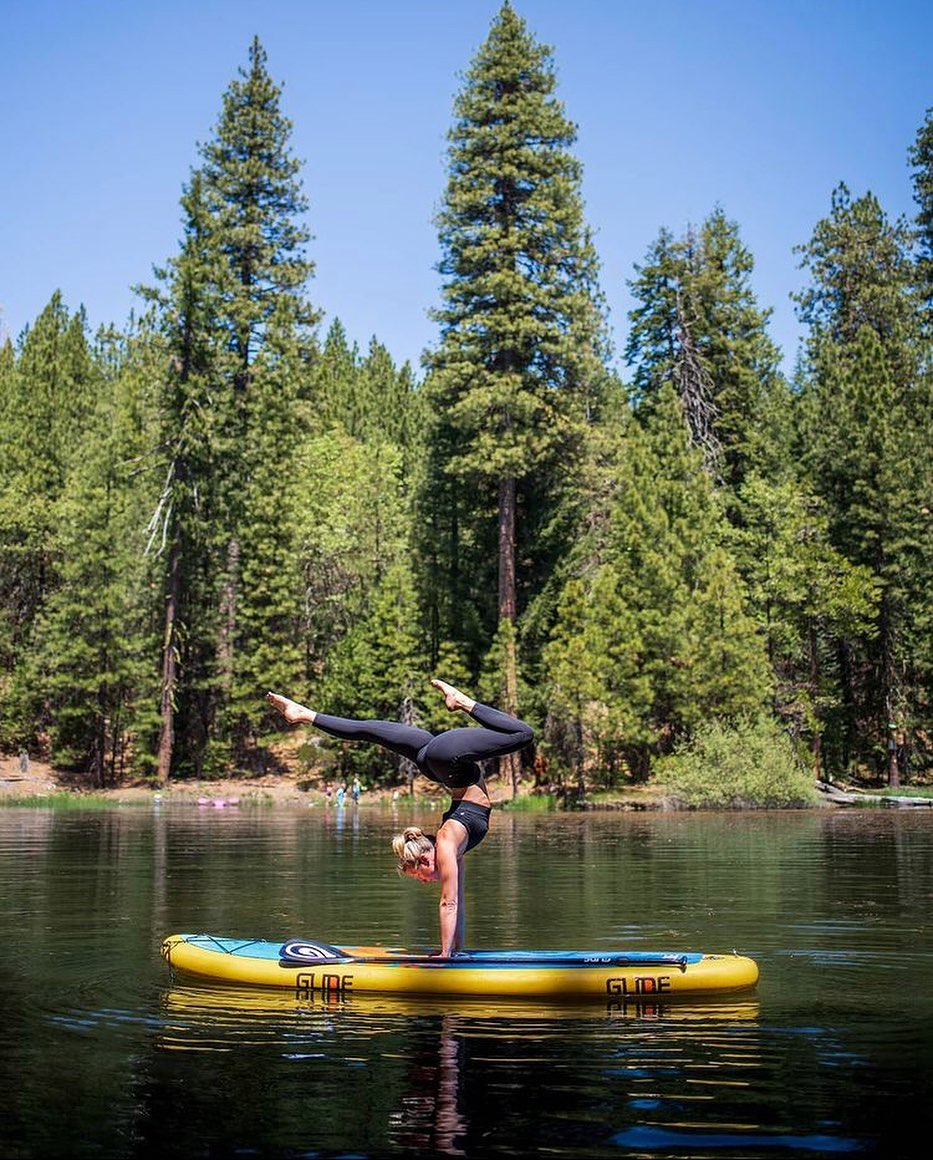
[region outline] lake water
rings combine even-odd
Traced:
[[[437,890],[397,878],[387,842],[401,822],[434,823],[438,813],[366,805],[354,808],[171,805],[95,810],[0,809],[0,930],[3,938],[0,1037],[0,1157],[371,1157],[396,1156],[710,1157],[927,1156],[933,1119],[933,809],[835,810],[707,814],[495,814],[489,838],[467,857],[468,944],[476,948],[609,948],[739,951],[758,960],[762,980],[751,994],[690,1003],[550,1005],[535,1001],[409,1000],[360,995],[298,1000],[289,993],[211,989],[171,980],[158,952],[163,936],[181,930],[273,939],[300,936],[338,943],[436,945]]]

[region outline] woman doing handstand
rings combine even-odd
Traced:
[[[466,712],[482,726],[450,729],[439,734],[397,722],[340,718],[319,713],[276,693],[267,692],[267,699],[289,724],[309,724],[341,740],[375,743],[412,761],[427,778],[450,789],[452,801],[435,836],[425,834],[419,827],[409,826],[392,840],[392,848],[397,857],[399,872],[423,882],[440,882],[440,908],[441,957],[450,957],[464,949],[463,855],[481,842],[487,833],[491,806],[479,762],[515,752],[533,740],[533,731],[527,724],[487,705],[478,703],[444,681],[435,679],[430,683],[443,694],[448,710]]]

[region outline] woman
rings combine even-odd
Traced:
[[[491,707],[477,702],[442,680],[435,679],[430,683],[443,694],[448,711],[465,711],[482,726],[451,729],[436,735],[426,730],[395,722],[375,720],[363,721],[335,717],[319,713],[276,693],[267,692],[267,699],[289,724],[309,724],[339,739],[375,743],[412,761],[425,776],[450,790],[452,800],[435,835],[427,835],[417,826],[408,827],[393,839],[392,848],[398,860],[398,872],[423,882],[440,883],[440,957],[450,957],[464,949],[463,855],[482,841],[487,834],[491,804],[478,762],[513,753],[532,741],[534,731],[526,724]]]

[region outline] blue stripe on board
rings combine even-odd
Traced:
[[[453,967],[479,967],[490,968],[516,966],[529,967],[588,967],[654,964],[680,966],[698,963],[705,956],[698,952],[623,951],[616,949],[583,951],[563,950],[496,950],[474,951],[450,960],[437,961],[436,966]],[[283,943],[278,941],[241,939],[200,934],[182,936],[186,942],[204,949],[243,958],[279,960]],[[398,948],[385,948],[385,954],[377,957],[359,957],[358,962],[423,962],[430,952],[420,952]],[[313,942],[317,940],[287,940]],[[344,954],[341,948],[334,948]]]

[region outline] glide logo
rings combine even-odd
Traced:
[[[662,976],[636,976],[630,980],[624,977],[606,978],[606,992],[612,996],[646,995],[660,994],[669,991],[671,987],[671,975]]]
[[[295,986],[296,998],[306,999],[318,992],[324,995],[344,995],[353,990],[353,975],[322,972],[299,972],[296,977]]]

